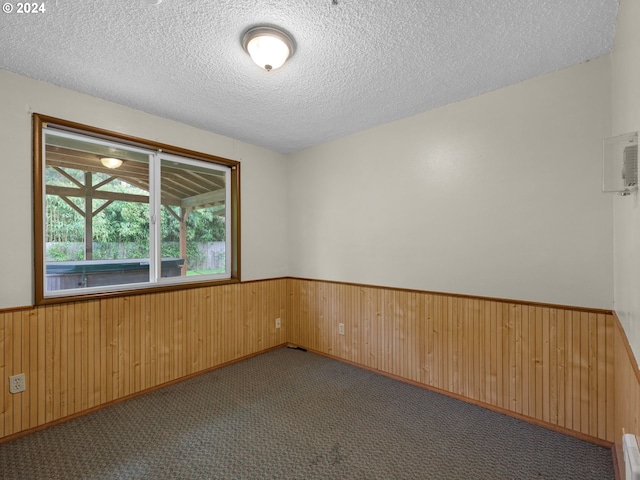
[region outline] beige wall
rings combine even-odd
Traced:
[[[622,0],[614,54],[606,57],[290,155],[285,156],[195,128],[5,72],[0,72],[0,135],[2,175],[0,194],[0,247],[4,274],[0,278],[0,308],[29,305],[32,300],[32,217],[30,112],[42,113],[242,161],[242,258],[244,280],[287,275],[609,309],[614,305],[637,358],[640,351],[639,197],[622,198],[601,194],[601,138],[640,129],[640,34],[635,27],[640,19],[640,2]],[[636,369],[625,360],[624,339],[616,329],[615,346],[611,348],[611,318],[542,307],[478,300],[290,279],[43,307],[0,314],[4,360],[0,359],[0,378],[26,371],[29,391],[21,395],[0,394],[0,437],[10,435],[176,378],[289,341],[420,382],[582,434],[608,440],[619,437],[620,426],[637,432]],[[488,370],[479,379],[478,397],[456,385],[456,375],[475,352]],[[150,345],[119,334],[122,325],[134,325],[134,331],[161,328]],[[502,350],[483,349],[482,338],[494,344],[494,336],[503,338]],[[345,337],[335,332],[338,317],[347,324]],[[189,348],[203,338],[211,339],[206,349]],[[615,350],[615,403],[610,399]],[[480,339],[476,350],[466,348],[465,339]],[[283,330],[272,328],[275,316],[283,317]],[[196,324],[201,318],[213,318],[213,323]],[[99,316],[101,331],[90,320]],[[108,369],[119,364],[118,377]],[[563,351],[565,359],[548,354]],[[596,359],[607,368],[590,365]],[[448,339],[436,341],[438,331]]]
[[[5,72],[0,72],[0,141],[3,145],[4,187],[0,192],[1,250],[13,252],[4,258],[4,269],[13,275],[0,281],[0,308],[27,305],[32,302],[32,220],[30,111],[47,114],[242,161],[242,242],[243,278],[248,280],[286,275],[609,309],[613,306],[612,197],[601,193],[601,139],[611,134],[610,58],[605,57],[299,152],[288,157],[178,123]]]
[[[287,159],[282,155],[228,138],[71,91],[5,72],[0,72],[0,144],[2,148],[2,187],[0,191],[0,248],[3,272],[0,276],[0,308],[32,305],[33,289],[31,122],[31,111],[44,114],[223,157],[241,161],[242,171],[242,278],[246,280],[279,277],[287,274],[287,262],[286,173]]]
[[[601,141],[610,134],[609,59],[605,57],[299,152],[292,157],[289,185],[291,272],[293,276],[610,309],[612,305],[612,198],[601,193]]]
[[[615,309],[625,331],[637,361],[640,357],[640,210],[638,192],[628,197],[614,197],[614,233]],[[640,30],[638,26],[640,19],[640,3],[636,0],[624,0],[620,2],[614,48],[611,58],[612,70],[612,135],[640,130]]]

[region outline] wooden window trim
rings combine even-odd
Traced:
[[[71,302],[90,299],[137,295],[236,283],[241,282],[241,255],[240,162],[179,147],[82,124],[33,112],[32,121],[33,196],[34,200],[33,210],[34,258],[34,283],[35,305],[40,305]],[[230,167],[231,209],[231,277],[226,279],[208,280],[197,280],[168,285],[156,285],[128,290],[124,284],[122,290],[115,291],[51,297],[45,297],[44,254],[44,235],[42,183],[44,179],[42,152],[42,129],[49,123],[72,132],[87,134],[100,138],[115,140],[127,145],[153,149],[188,158]]]

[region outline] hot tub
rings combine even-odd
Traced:
[[[149,259],[126,259],[124,260],[98,260],[78,261],[46,262],[46,277],[47,291],[52,291],[69,289],[145,282],[149,282]],[[162,258],[161,277],[171,277],[180,275],[185,259],[181,258]]]

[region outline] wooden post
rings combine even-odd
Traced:
[[[180,207],[180,234],[179,241],[180,257],[185,259],[184,263],[183,263],[181,275],[186,277],[187,267],[187,223],[191,210],[190,206],[189,208]]]
[[[93,256],[93,232],[92,228],[93,214],[92,200],[93,200],[92,172],[85,172],[85,183],[84,187],[85,195],[85,216],[84,214],[85,222],[85,260],[92,260]]]

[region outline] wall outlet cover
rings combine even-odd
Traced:
[[[14,375],[9,377],[9,390],[11,394],[19,393],[25,391],[25,377],[24,372],[20,374]]]

